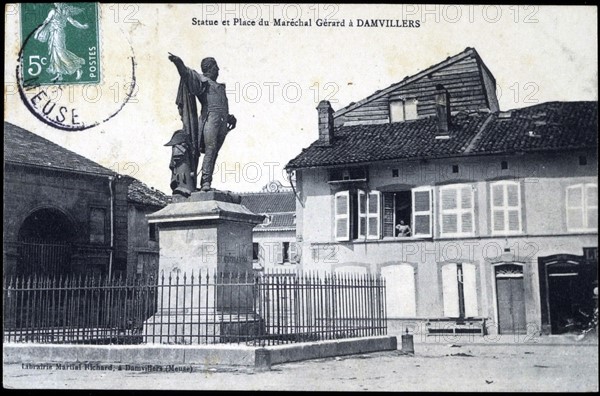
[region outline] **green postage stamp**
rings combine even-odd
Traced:
[[[23,81],[24,86],[71,84],[93,84],[101,81],[98,11],[97,3],[21,3],[21,34]]]

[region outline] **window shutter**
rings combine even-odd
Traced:
[[[598,204],[597,185],[589,184],[585,186],[586,194],[586,212],[587,228],[592,229],[597,229],[598,219]]]
[[[277,263],[279,264],[283,264],[283,250],[284,248],[283,243],[278,243],[275,248],[277,249]]]
[[[370,191],[368,195],[367,206],[367,239],[379,239],[380,235],[381,203],[381,196],[379,191]]]
[[[299,255],[298,246],[296,242],[290,242],[290,263],[295,264],[299,262]]]
[[[400,100],[393,100],[395,101],[390,101],[390,122],[397,122],[404,121],[405,118],[404,113],[404,101]]]
[[[470,186],[465,186],[461,188],[461,207],[462,211],[461,216],[461,228],[458,232],[467,233],[474,233],[474,224],[473,220],[474,216],[474,189]]]
[[[349,196],[349,191],[341,191],[336,193],[334,198],[335,202],[335,239],[339,241],[345,241],[349,240],[350,229],[349,218],[350,207]]]
[[[442,229],[441,230],[442,234],[453,234],[458,232],[458,216],[456,212],[446,212],[450,210],[455,211],[457,208],[457,200],[458,190],[455,188],[440,188],[441,201],[442,221],[441,220]]]
[[[463,291],[465,310],[465,317],[474,317],[478,316],[478,301],[477,297],[476,274],[476,266],[472,264],[466,264],[462,263],[463,279]]]
[[[383,237],[391,237],[395,236],[394,219],[394,193],[383,193]]]
[[[404,108],[405,116],[405,120],[413,120],[418,118],[417,103],[418,103],[416,99],[410,99],[405,101]]]
[[[520,231],[520,210],[518,209],[520,205],[519,200],[519,196],[518,185],[514,184],[507,184],[506,187],[507,199],[507,203],[508,231]]]
[[[457,276],[457,264],[447,264],[442,267],[442,276],[443,298],[444,317],[459,317],[459,302]]]
[[[413,236],[432,237],[432,187],[420,187],[412,190],[412,220]]]
[[[491,187],[492,197],[492,203],[491,208],[492,212],[492,229],[493,233],[517,233],[522,231],[521,220],[520,187],[517,182],[507,181],[494,183]]]
[[[366,238],[367,234],[367,196],[364,191],[358,190],[357,195],[358,193],[358,238]]]
[[[414,269],[411,265],[405,264],[386,266],[381,268],[381,275],[386,279],[386,302],[388,318],[414,318],[416,314],[415,281],[415,276]]]
[[[449,186],[444,186],[440,188],[440,220],[441,228],[440,232],[442,236],[455,235],[472,234],[474,231],[473,216],[474,218],[473,192],[471,185],[453,185]]]

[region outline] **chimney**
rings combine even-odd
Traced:
[[[435,98],[435,104],[437,119],[437,132],[436,139],[450,139],[449,131],[449,127],[451,122],[450,113],[450,96],[446,88],[442,84],[436,85]]]
[[[318,127],[319,135],[318,144],[324,146],[330,146],[333,140],[334,122],[333,114],[334,112],[329,101],[324,100],[319,103],[317,107],[318,115]]]

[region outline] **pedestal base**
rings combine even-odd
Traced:
[[[254,288],[252,272],[252,229],[264,220],[264,216],[255,214],[240,204],[241,200],[238,195],[219,191],[193,192],[189,198],[174,197],[173,202],[161,210],[148,216],[148,222],[159,226],[159,280],[164,275],[165,282],[157,299],[157,313],[145,322],[143,334],[146,342],[170,343],[174,344],[235,342],[260,333],[264,328],[264,321],[251,312],[254,302]]]
[[[201,312],[200,321],[197,314],[190,313],[168,314],[156,314],[145,322],[143,327],[144,343],[193,345],[200,344],[235,343],[249,341],[265,333],[265,323],[263,319],[252,313],[237,315],[233,314],[219,313],[214,310],[210,312]]]

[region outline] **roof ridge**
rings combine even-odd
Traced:
[[[465,154],[470,153],[477,144],[483,135],[483,134],[494,117],[494,113],[490,113],[485,120],[479,129],[479,130],[476,134],[471,140],[468,144],[464,151]]]

